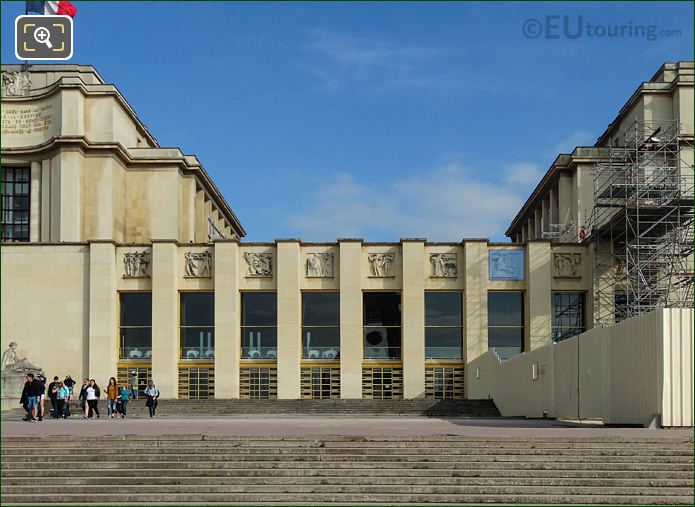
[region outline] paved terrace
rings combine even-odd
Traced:
[[[77,435],[87,436],[128,435],[155,436],[193,434],[232,436],[316,437],[321,436],[420,436],[445,435],[471,437],[517,438],[532,437],[590,438],[613,437],[654,439],[659,438],[687,438],[693,436],[693,429],[667,429],[659,430],[642,428],[605,426],[594,422],[582,423],[567,421],[514,419],[510,418],[481,419],[406,417],[364,417],[360,418],[338,417],[296,417],[176,418],[109,420],[103,418],[95,421],[82,419],[48,420],[33,423],[21,421],[3,414],[1,429],[1,437],[28,436]]]

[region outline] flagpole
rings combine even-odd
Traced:
[[[23,66],[23,70],[24,72],[28,72],[29,65],[27,60],[24,60]],[[25,0],[25,15],[28,15],[28,4]]]

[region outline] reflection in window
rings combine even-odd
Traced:
[[[29,224],[30,204],[30,169],[25,167],[13,167],[1,166],[2,175],[0,181],[1,187],[2,241],[11,241],[28,242],[30,238]]]
[[[425,359],[441,359],[460,360],[462,356],[462,292],[425,291]]]
[[[524,334],[524,308],[523,303],[524,293],[516,291],[488,291],[488,347],[495,350],[501,359],[506,359],[523,352]]]
[[[180,297],[180,331],[181,359],[198,360],[206,360],[210,361],[214,359],[214,292],[181,292]]]
[[[119,358],[126,360],[151,360],[152,350],[152,331],[151,327],[152,317],[152,297],[151,292],[121,292],[119,297],[120,303],[119,337]]]
[[[401,355],[401,295],[397,292],[364,292],[363,297],[363,325],[364,347],[364,359],[400,359]]]
[[[552,292],[552,313],[553,317],[552,328],[552,340],[555,342],[563,340],[579,334],[585,331],[584,308],[585,294],[582,292]]]
[[[241,296],[241,305],[242,309],[241,322],[242,341],[242,359],[273,361],[277,359],[277,297],[275,292],[262,292],[244,292]]]
[[[339,292],[325,292],[302,292],[302,333],[303,359],[335,360],[339,358],[340,342],[340,319]]]

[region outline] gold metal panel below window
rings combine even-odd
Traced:
[[[147,385],[148,380],[152,379],[152,370],[151,366],[133,366],[119,365],[117,368],[117,381],[119,385],[127,385],[132,389],[134,385],[138,391],[138,395],[142,396]]]
[[[368,399],[403,399],[403,369],[399,367],[363,367],[362,372],[362,382],[363,398]]]
[[[240,390],[239,397],[243,399],[264,399],[277,398],[277,368],[265,367],[248,367],[240,369]]]
[[[464,388],[464,367],[427,367],[425,370],[425,397],[429,399],[465,399]]]
[[[340,399],[340,367],[306,367],[301,369],[301,397],[305,399]]]
[[[178,382],[178,395],[179,399],[207,399],[214,398],[214,368],[210,367],[179,367]]]

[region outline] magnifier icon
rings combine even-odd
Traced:
[[[41,44],[46,44],[47,48],[52,48],[52,45],[50,41],[50,33],[48,29],[44,27],[38,27],[34,32],[34,38],[37,42]]]

